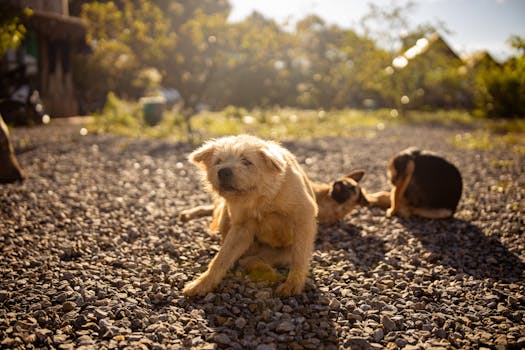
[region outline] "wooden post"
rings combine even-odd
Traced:
[[[23,180],[25,176],[15,156],[13,147],[11,143],[9,138],[9,134],[7,126],[3,120],[2,116],[0,114],[0,183],[5,183]]]

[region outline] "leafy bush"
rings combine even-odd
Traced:
[[[494,68],[483,70],[477,75],[477,88],[476,105],[481,113],[490,118],[525,118],[525,56],[520,56],[507,63],[501,68]]]
[[[110,133],[132,137],[145,137],[164,138],[178,140],[183,140],[187,138],[184,126],[184,121],[181,115],[173,111],[164,111],[162,119],[160,123],[154,126],[150,126],[145,123],[144,118],[143,106],[137,102],[123,100],[118,98],[114,93],[110,92],[106,98],[106,102],[101,112],[94,115],[94,121],[91,127],[93,132]]]

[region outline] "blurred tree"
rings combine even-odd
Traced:
[[[301,106],[308,107],[321,107],[326,108],[337,107],[333,105],[339,98],[339,106],[344,99],[342,96],[336,97],[345,83],[342,75],[338,71],[347,59],[346,54],[339,49],[341,45],[341,41],[345,33],[343,30],[336,26],[327,26],[325,22],[318,16],[312,15],[305,18],[297,23],[295,33],[298,38],[299,48],[299,53],[304,63],[302,81],[298,88],[299,93],[298,102]]]
[[[23,15],[30,15],[30,11],[28,10],[23,11],[13,7],[8,4],[0,4],[0,12],[3,14],[0,17],[0,60],[4,57],[9,48],[15,48],[21,44],[26,32],[26,28],[21,22],[20,17]]]
[[[431,39],[436,26],[423,24],[411,30],[408,17],[415,6],[413,2],[393,2],[387,8],[371,5],[369,13],[363,17],[361,24],[364,34],[325,23],[319,16],[309,16],[297,22],[294,31],[290,32],[274,21],[255,12],[243,21],[236,23],[227,22],[231,4],[226,0],[161,0],[157,1],[139,0],[89,1],[71,0],[73,11],[79,11],[89,24],[88,34],[94,48],[93,56],[77,60],[77,82],[88,99],[99,100],[111,89],[121,97],[135,98],[162,86],[178,89],[184,103],[183,113],[187,119],[202,106],[217,108],[233,105],[245,107],[296,106],[308,108],[322,108],[402,106],[401,96],[407,108],[469,108],[472,104],[472,91],[479,86],[479,104],[493,108],[495,95],[489,86],[497,86],[496,79],[486,72],[483,78],[471,78],[463,62],[440,37]],[[523,50],[523,38],[514,37],[510,40],[518,50]],[[428,40],[414,56],[414,51],[421,39]],[[508,71],[520,71],[518,59]],[[393,64],[400,59],[407,61],[400,67]],[[438,24],[440,32],[447,32],[443,25]]]
[[[264,106],[289,103],[288,98],[293,88],[292,84],[290,54],[294,47],[291,35],[281,30],[273,20],[266,19],[260,14],[256,12],[241,22],[230,24],[228,28],[228,33],[222,39],[219,54],[219,58],[221,63],[218,67],[216,78],[213,83],[213,88],[208,95],[209,100],[222,107],[229,104],[247,107]]]
[[[476,106],[481,113],[488,117],[495,118],[525,118],[525,39],[518,36],[512,36],[509,40],[510,44],[518,50],[519,54],[505,62],[502,67],[493,65],[484,67],[476,72]]]
[[[376,42],[380,46],[391,52],[400,51],[402,44],[401,39],[411,31],[409,25],[410,13],[415,9],[416,5],[413,1],[410,1],[399,4],[399,1],[392,1],[387,5],[379,5],[372,3],[368,4],[369,8],[368,12],[360,19],[360,24],[363,31],[364,37]]]
[[[344,97],[344,106],[374,108],[380,106],[384,106],[387,101],[388,96],[387,92],[392,90],[391,81],[385,72],[384,68],[389,64],[391,55],[384,50],[378,47],[374,41],[358,35],[353,30],[347,30],[341,42],[341,51],[347,59],[341,63],[340,73],[344,78],[344,84],[341,88],[340,94]]]
[[[88,24],[87,38],[94,49],[93,54],[88,56],[78,56],[75,60],[75,81],[81,94],[81,99],[90,106],[96,104],[100,108],[103,100],[109,91],[116,91],[121,97],[136,98],[143,95],[148,86],[140,86],[140,76],[145,68],[160,66],[163,61],[167,59],[169,50],[174,48],[176,43],[176,34],[170,30],[170,23],[163,14],[162,10],[151,1],[141,0],[123,0],[104,2],[87,2],[82,5],[81,16]]]
[[[508,41],[511,46],[512,47],[518,51],[519,55],[525,55],[525,38],[517,35],[512,35],[508,40]]]
[[[76,66],[79,71],[77,82],[87,94],[95,95],[97,100],[106,95],[108,91],[115,91],[122,97],[137,97],[143,94],[149,85],[142,86],[144,72],[156,68],[162,76],[162,84],[177,88],[185,103],[185,112],[190,115],[194,112],[212,78],[217,64],[217,40],[224,40],[223,35],[226,31],[226,19],[230,9],[228,1],[200,0],[196,1],[182,0],[178,1],[116,0],[114,1],[97,1],[87,2],[81,5],[81,15],[88,24],[88,36],[95,48],[94,54],[90,57],[80,59]]]
[[[218,66],[222,64],[220,53],[225,43],[227,12],[209,14],[201,10],[196,10],[191,17],[179,27],[177,33],[179,40],[177,44],[170,52],[169,59],[164,60],[161,67],[164,77],[164,83],[177,89],[183,98],[184,104],[184,114],[191,116],[198,109],[198,104],[202,102],[205,93],[214,77]]]

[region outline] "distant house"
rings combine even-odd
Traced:
[[[86,32],[86,27],[80,18],[69,16],[68,0],[6,0],[7,4],[20,9],[27,8],[31,9],[31,15],[21,17],[22,22],[27,30],[23,44],[16,50],[11,50],[0,63],[0,74],[6,74],[11,70],[21,66],[27,75],[32,88],[39,91],[47,113],[54,117],[77,115],[79,111],[79,103],[73,82],[72,69],[72,54],[87,47],[85,42]]]
[[[462,59],[466,65],[469,70],[477,70],[481,68],[488,68],[501,67],[501,64],[494,59],[487,51],[480,51],[473,54],[463,56]]]
[[[472,66],[458,55],[437,32],[427,37],[408,37],[404,39],[403,49],[398,57],[393,60],[393,67],[405,71],[406,76],[410,78],[403,88],[403,92],[409,99],[410,103],[409,108],[472,108],[472,102],[471,79],[470,74]]]
[[[403,46],[400,57],[404,57],[407,61],[407,65],[412,61],[430,61],[434,64],[450,66],[451,65],[458,67],[464,65],[462,58],[453,50],[451,48],[441,35],[436,32],[427,37],[419,37],[411,36],[403,39]]]

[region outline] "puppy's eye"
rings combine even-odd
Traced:
[[[248,160],[249,159],[244,158],[242,160],[241,158],[241,163],[242,161],[243,165],[248,166],[252,165],[253,163]]]
[[[223,161],[222,160],[221,158],[217,158],[215,161],[215,165],[219,164]]]

